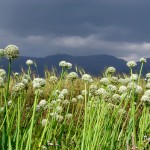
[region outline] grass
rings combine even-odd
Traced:
[[[16,76],[11,74],[11,58],[8,70],[8,77],[3,88],[0,88],[0,142],[1,143],[0,149],[19,150],[39,150],[43,149],[58,150],[131,150],[129,149],[138,150],[147,150],[150,148],[149,144],[150,130],[150,94],[148,95],[148,101],[141,97],[150,89],[145,86],[149,83],[141,78],[143,63],[141,63],[141,67],[139,75],[137,79],[134,80],[132,66],[131,68],[131,81],[125,82],[126,78],[130,77],[126,75],[121,76],[116,74],[116,78],[122,78],[124,83],[119,81],[118,79],[114,82],[114,72],[107,70],[103,77],[96,77],[92,77],[92,82],[79,77],[75,79],[68,80],[69,69],[65,67],[62,68],[62,72],[56,81],[49,81],[50,77],[56,75],[54,70],[53,73],[46,70],[44,79],[40,80],[40,84],[33,85],[36,77],[32,75],[32,68],[30,65],[28,70]],[[84,71],[76,68],[76,71],[79,76],[83,77]],[[126,92],[120,92],[119,90],[121,86],[126,86]],[[105,83],[99,81],[99,80],[104,77],[109,81]],[[141,91],[137,91],[138,86],[144,90]],[[39,101],[44,100],[42,105]],[[18,85],[18,83],[24,83],[22,84]],[[115,96],[119,96],[116,99]],[[130,82],[131,88],[129,85]]]

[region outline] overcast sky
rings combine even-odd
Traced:
[[[42,57],[54,54],[63,53],[73,55],[88,55],[107,54],[128,60],[137,60],[142,57],[150,57],[150,0],[0,0],[0,48],[4,48],[8,44],[15,44],[19,47],[21,56],[29,56]]]

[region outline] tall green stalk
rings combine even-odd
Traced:
[[[8,137],[7,132],[7,121],[8,117],[7,112],[7,105],[9,93],[9,88],[10,80],[11,66],[11,59],[9,59],[8,72],[8,78],[6,90],[5,94],[5,98],[4,111],[4,117],[3,115],[4,119],[6,117],[5,121],[4,122],[3,130],[2,135],[2,144],[3,150],[7,150]]]

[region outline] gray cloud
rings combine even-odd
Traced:
[[[42,57],[51,54],[62,53],[66,53],[74,55],[83,55],[100,54],[104,53],[127,59],[133,59],[137,59],[142,56],[150,56],[148,52],[150,48],[149,44],[150,42],[150,29],[149,31],[150,23],[150,8],[149,10],[150,1],[146,0],[109,0],[62,0],[29,0],[23,1],[17,0],[9,1],[2,1],[0,7],[0,36],[2,39],[0,43],[0,47],[3,47],[10,43],[13,43],[19,46],[21,50],[21,55]]]

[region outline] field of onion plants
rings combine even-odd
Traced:
[[[63,69],[59,76],[56,73],[45,70],[45,77],[42,78],[32,73],[32,65],[36,64],[31,60],[27,60],[28,70],[18,73],[14,73],[11,69],[12,61],[18,57],[19,53],[18,47],[14,45],[8,45],[5,49],[0,49],[0,57],[6,57],[9,63],[8,70],[0,69],[0,149],[7,150],[149,150],[150,148],[150,73],[148,73],[144,76],[141,76],[143,67],[147,60],[143,58],[140,59],[141,67],[138,74],[134,74],[133,70],[136,65],[136,61],[129,61],[127,64],[131,74],[127,75],[123,74],[117,74],[114,67],[108,67],[101,77],[93,77],[81,70],[76,69],[76,72],[72,72],[68,71],[73,67],[71,63],[64,61],[58,62],[60,67]]]

